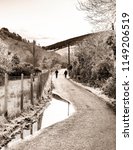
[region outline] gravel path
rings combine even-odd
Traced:
[[[25,141],[12,148],[12,150],[115,150],[115,133],[116,135],[115,128],[116,130],[115,121],[116,117],[113,111],[99,98],[95,95],[86,90],[85,89],[74,84],[68,79],[65,79],[62,72],[60,72],[59,77],[60,78],[55,79],[54,75],[53,77],[53,81],[55,88],[54,92],[59,94],[62,98],[66,99],[72,102],[75,107],[76,111],[73,115],[64,121],[55,124],[45,129],[43,129],[41,133],[37,136],[27,141]]]

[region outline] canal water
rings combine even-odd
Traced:
[[[17,143],[22,141],[24,139],[29,139],[36,135],[40,132],[41,132],[40,128],[41,129],[45,128],[51,125],[61,121],[67,118],[72,115],[75,111],[73,105],[69,102],[55,99],[54,97],[45,111],[44,111],[41,117],[40,117],[38,122],[36,122],[29,127],[30,128],[24,129],[23,129],[21,134],[17,134],[13,140],[9,143],[7,143],[9,144],[1,149],[3,150],[7,150],[15,144],[17,144]]]

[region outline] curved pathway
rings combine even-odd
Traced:
[[[115,128],[116,128],[115,124],[115,120],[116,118],[114,112],[107,106],[105,102],[95,95],[91,93],[83,88],[78,86],[73,83],[68,79],[65,79],[62,71],[61,70],[59,76],[57,79],[53,75],[54,92],[58,94],[63,98],[69,100],[74,104],[76,111],[72,116],[65,120],[61,122],[55,124],[45,129],[43,129],[41,133],[37,136],[28,141],[23,142],[12,149],[16,150],[115,150],[115,133],[116,135]]]

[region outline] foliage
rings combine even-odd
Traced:
[[[102,28],[107,28],[107,27],[110,23],[110,27],[112,27],[112,22],[114,25],[115,21],[116,7],[116,0],[86,0],[84,1],[80,1],[79,4],[79,9],[86,12],[87,14],[87,18],[91,23],[95,24],[95,27]]]
[[[102,90],[105,92],[103,93],[109,96],[109,97],[116,98],[116,78],[117,77],[113,76],[109,78],[108,79],[105,84],[102,88]]]
[[[32,65],[28,63],[22,63],[24,64],[19,64],[13,67],[11,71],[9,73],[10,76],[21,76],[22,72],[25,76],[30,76],[30,74],[34,72],[34,70],[33,65]]]
[[[107,41],[109,36],[104,34],[102,36],[101,32],[100,34],[92,36],[86,39],[79,44],[77,46],[75,49],[76,51],[75,56],[76,56],[75,60],[71,63],[72,67],[71,71],[70,72],[70,77],[80,82],[89,84],[89,86],[102,88],[105,84],[107,84],[108,79],[109,79],[114,76],[115,69],[114,68],[114,59],[113,50],[108,46]],[[114,84],[113,80],[109,80],[109,85],[112,84]],[[108,89],[112,87],[107,86],[103,89]],[[106,91],[107,95],[108,93],[110,97],[113,93],[109,93]],[[113,97],[115,96],[113,95],[112,95]]]
[[[93,70],[93,73],[95,70],[96,78],[96,79],[101,80],[106,80],[112,75],[110,71],[113,67],[113,65],[111,64],[108,63],[110,62],[102,62],[98,64]]]
[[[67,62],[62,62],[61,67],[62,68],[67,68],[67,64],[68,66]]]
[[[0,29],[4,31],[6,32],[8,32],[10,31],[6,28],[4,27]]]
[[[114,55],[116,58],[116,39],[115,38],[117,37],[113,36],[109,36],[107,40],[107,44],[109,45],[112,50],[113,48]]]
[[[35,67],[41,67],[45,69],[52,67],[59,62],[60,64],[60,55],[53,51],[47,51],[40,46],[35,45],[34,47],[35,49],[35,53],[33,53],[33,42],[30,42],[25,39],[22,39],[22,37],[16,33],[11,33],[7,28],[4,28],[0,29],[0,67],[2,67],[6,70],[10,72],[13,66],[18,64],[17,63],[26,62],[31,64],[35,63]],[[43,59],[45,56],[46,60],[43,64]],[[58,60],[56,61],[57,58],[54,57],[58,57]],[[18,58],[15,58],[17,56]],[[15,56],[13,55],[17,55]],[[14,61],[14,57],[15,59]],[[34,63],[33,61],[34,59]],[[20,59],[20,62],[19,61]]]
[[[90,86],[98,87],[102,87],[103,85],[109,77],[111,77],[114,71],[114,68],[113,61],[110,60],[109,62],[109,60],[107,61],[108,60],[100,62],[94,66],[93,67],[91,70],[91,77]]]
[[[0,68],[0,86],[4,85],[4,78],[6,71],[2,68]]]
[[[0,38],[0,67],[6,70],[10,70],[11,66],[11,64],[12,54],[8,51],[8,47]]]
[[[6,39],[7,37],[20,41],[22,41],[22,37],[20,35],[13,32],[12,34],[7,28],[3,27],[4,28],[1,28],[0,32]]]
[[[61,62],[59,56],[55,55],[56,56],[51,56],[51,58],[47,59],[49,58],[44,57],[42,65],[42,68],[44,69],[48,68],[46,69],[51,69],[55,67],[60,64],[61,64]]]
[[[19,57],[15,54],[14,54],[11,61],[13,66],[17,65],[21,62],[20,61]]]
[[[41,73],[41,69],[39,67],[35,67],[34,72],[37,73]]]

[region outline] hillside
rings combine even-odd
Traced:
[[[3,28],[1,29],[0,30],[0,53],[1,67],[5,68],[6,69],[10,67],[10,65],[11,59],[13,55],[17,55],[19,58],[21,63],[22,62],[33,63],[33,43],[30,42],[25,39],[24,39],[19,35],[15,33],[11,33],[7,28]],[[48,52],[41,47],[39,46],[35,46],[35,65],[39,67],[40,66],[41,66],[42,61],[44,58],[49,59],[51,59],[51,55],[53,57],[60,57],[60,55],[55,53],[56,52]],[[5,61],[1,61],[4,59],[5,59]]]
[[[88,34],[82,36],[76,37],[63,41],[54,44],[46,47],[36,46],[35,47],[35,66],[46,68],[52,67],[56,63],[66,63],[67,61],[67,45],[70,44],[71,48],[71,61],[76,58],[73,56],[79,51],[83,50],[81,49],[86,49],[90,50],[90,49],[97,54],[97,52],[102,56],[107,56],[107,54],[110,58],[113,57],[112,52],[108,43],[107,44],[108,38],[110,38],[110,42],[115,39],[115,35],[114,31],[102,31],[104,32],[100,32]],[[7,70],[12,67],[11,66],[12,58],[16,54],[20,60],[20,62],[26,62],[32,64],[33,62],[33,43],[30,42],[25,39],[24,39],[19,35],[15,33],[11,33],[7,28],[4,28],[0,29],[0,67],[1,67]],[[53,49],[56,50],[54,49],[58,50],[56,52],[52,51]],[[101,59],[100,56],[99,59]]]

